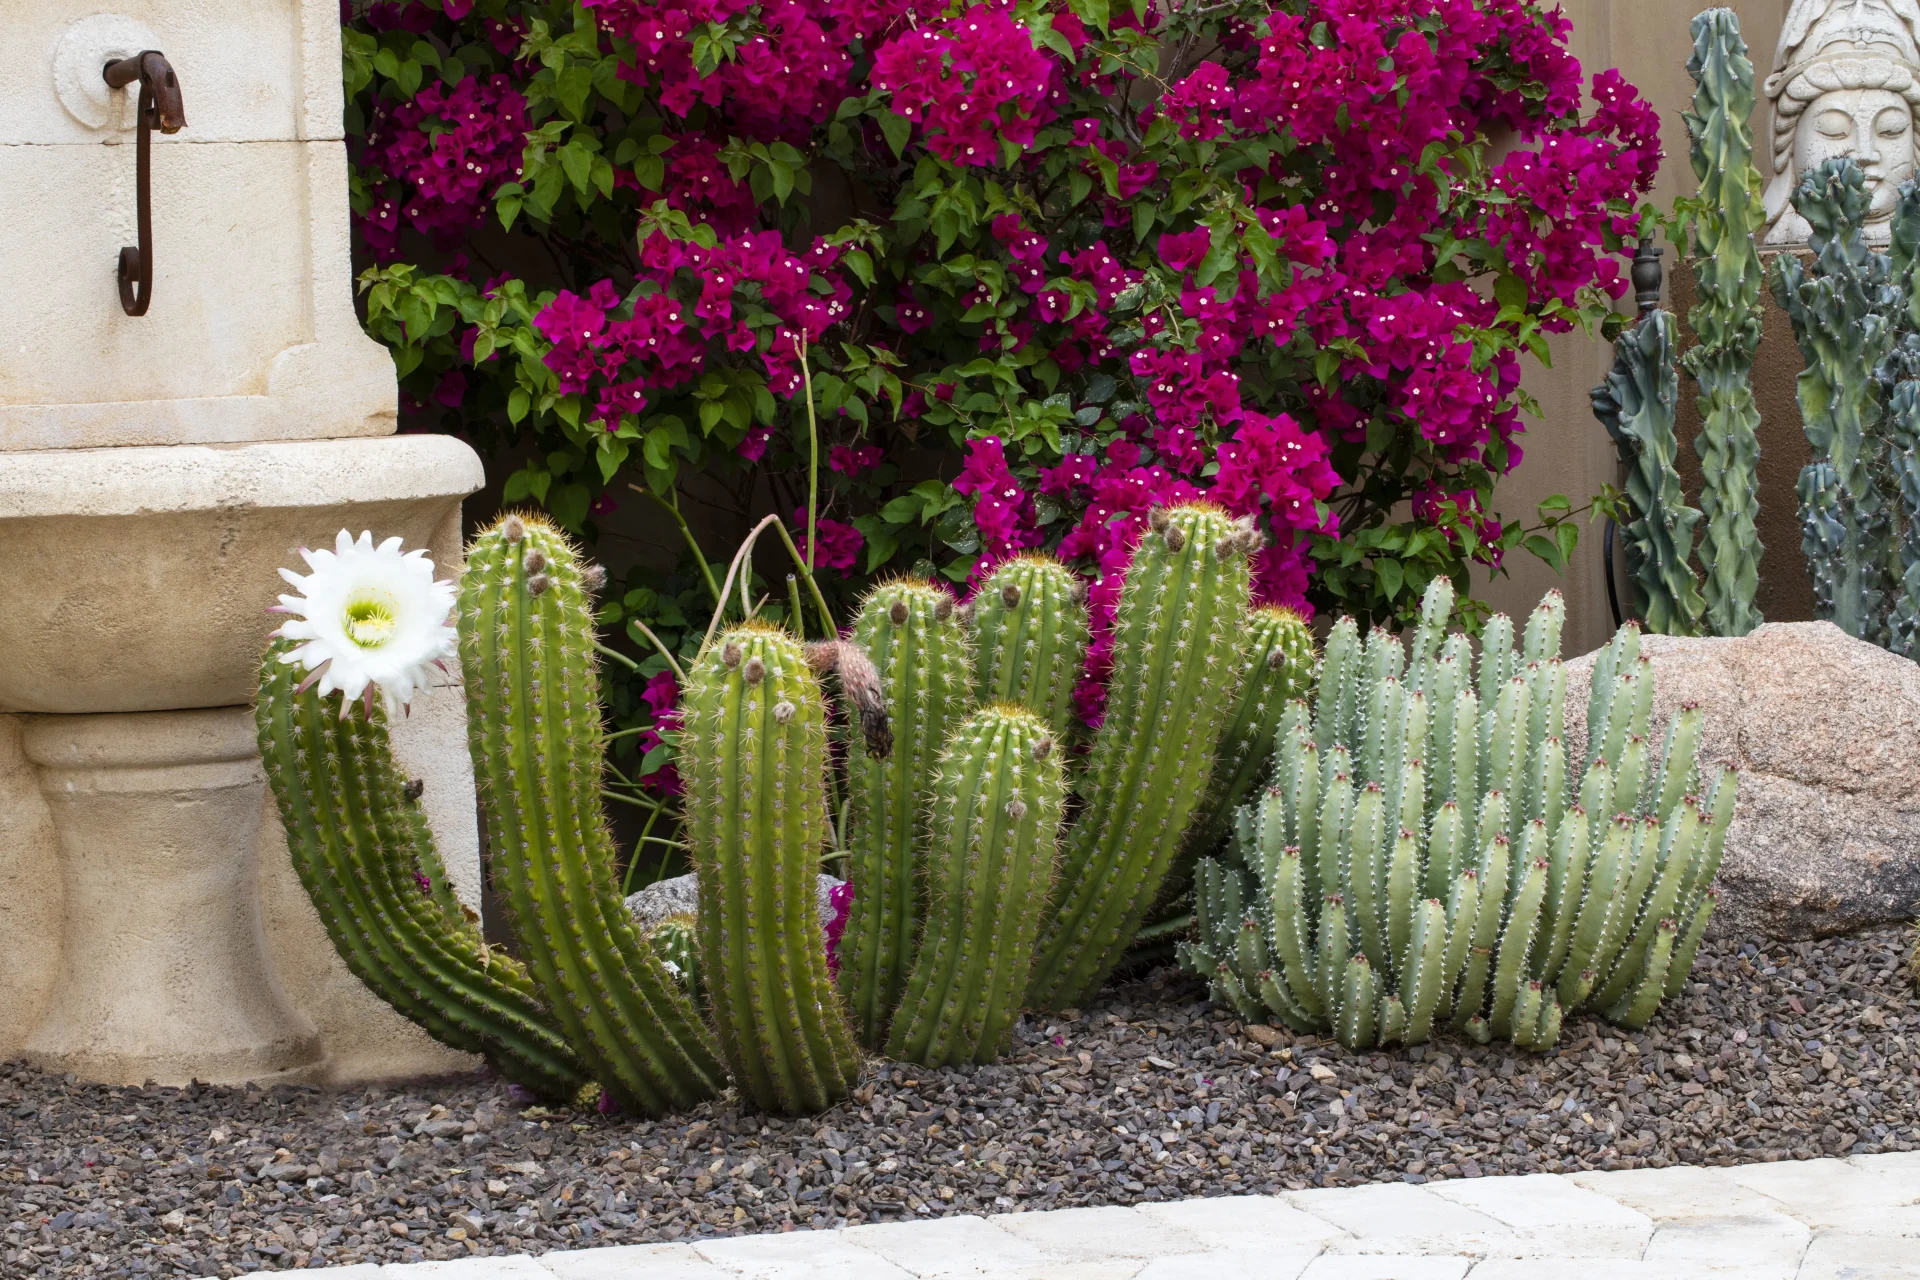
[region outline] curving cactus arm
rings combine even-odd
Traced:
[[[482,1055],[507,1078],[553,1099],[568,1100],[592,1079],[557,1020],[540,1002],[532,982],[516,960],[488,948],[446,888],[430,833],[393,759],[383,710],[343,718],[314,691],[297,689],[297,670],[279,660],[294,642],[274,641],[263,660],[255,710],[262,761],[286,831],[292,863],[337,950],[356,976],[387,1002],[443,1044]],[[415,875],[426,875],[430,888],[423,893]]]

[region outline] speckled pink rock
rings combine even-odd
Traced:
[[[1791,940],[1823,936],[1875,923],[1913,918],[1920,895],[1920,665],[1848,636],[1829,622],[1768,624],[1741,639],[1644,638],[1642,645],[1657,678],[1651,739],[1657,748],[1674,709],[1697,702],[1707,715],[1701,760],[1730,765],[1740,772],[1738,805],[1718,883],[1723,894],[1713,931]],[[1569,758],[1585,760],[1588,681],[1594,654],[1570,661],[1566,713]]]

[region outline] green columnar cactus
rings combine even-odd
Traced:
[[[1679,449],[1673,428],[1678,396],[1671,314],[1656,310],[1642,317],[1615,342],[1615,363],[1605,382],[1591,393],[1593,411],[1613,440],[1627,470],[1626,491],[1634,514],[1622,531],[1637,612],[1656,633],[1696,635],[1705,606],[1690,559],[1700,512],[1686,505],[1681,481],[1674,464]]]
[[[1050,727],[1028,709],[1003,703],[971,713],[955,731],[940,762],[931,800],[932,831],[925,847],[929,902],[921,942],[904,998],[893,1019],[887,1056],[930,1066],[989,1061],[996,1057],[1024,1000],[1043,908],[1050,885],[1066,790]]]
[[[1212,770],[1214,754],[1236,696],[1239,632],[1248,605],[1250,551],[1258,545],[1257,534],[1210,506],[1194,505],[1156,511],[1128,572],[1115,620],[1113,667],[1104,722],[1094,736],[1087,768],[1075,787],[1081,814],[1066,839],[1057,891],[1033,975],[1030,998],[1042,1008],[1068,1007],[1099,986],[1125,952],[1175,859]]]
[[[659,921],[646,931],[645,939],[669,974],[675,978],[697,1006],[704,1002],[704,989],[700,973],[696,916],[690,912],[667,917]]]
[[[826,797],[827,738],[825,701],[801,644],[786,632],[751,622],[726,633],[693,666],[684,692],[680,765],[685,783],[686,830],[698,880],[701,971],[723,1056],[743,1096],[762,1109],[792,1114],[821,1110],[848,1095],[857,1079],[860,1058],[828,971],[815,908],[819,858],[829,839]]]
[[[1756,532],[1758,501],[1759,413],[1752,393],[1751,372],[1761,336],[1760,296],[1764,272],[1755,246],[1764,222],[1761,175],[1753,161],[1753,141],[1748,122],[1754,103],[1754,70],[1734,12],[1725,8],[1705,11],[1691,21],[1694,51],[1687,68],[1696,85],[1692,112],[1685,115],[1699,192],[1694,221],[1693,266],[1699,303],[1687,317],[1699,341],[1682,360],[1695,382],[1702,428],[1694,442],[1702,467],[1701,509],[1704,519],[1701,545],[1705,630],[1717,636],[1744,636],[1763,620],[1755,602],[1762,546]]]
[[[1251,610],[1241,636],[1239,688],[1216,753],[1214,767],[1187,846],[1190,856],[1212,852],[1228,837],[1237,810],[1267,771],[1281,718],[1289,703],[1305,695],[1313,681],[1315,653],[1311,628],[1297,612],[1280,606],[1261,606]]]
[[[1465,649],[1421,633],[1406,673],[1425,687],[1403,691],[1393,656],[1373,653],[1353,698],[1362,708],[1362,737],[1403,743],[1398,753],[1329,740],[1299,702],[1281,723],[1272,783],[1237,832],[1237,860],[1203,859],[1196,877],[1197,940],[1181,949],[1182,964],[1210,980],[1215,997],[1251,1017],[1269,1014],[1297,1030],[1332,1034],[1353,1049],[1426,1039],[1442,1019],[1472,1039],[1505,1037],[1528,1049],[1552,1046],[1566,1013],[1583,1007],[1637,1027],[1682,983],[1716,900],[1712,888],[1734,807],[1734,775],[1722,770],[1703,792],[1696,757],[1702,730],[1697,707],[1676,712],[1658,760],[1648,759],[1651,677],[1630,627],[1594,663],[1589,760],[1570,795],[1557,710],[1565,688],[1557,657],[1561,606],[1550,600],[1537,609],[1516,652],[1511,625],[1489,625],[1478,671],[1486,699],[1465,686]],[[1424,760],[1448,755],[1448,737],[1479,746],[1456,765],[1448,791],[1426,786]],[[1444,731],[1422,717],[1421,703],[1451,688],[1452,720]],[[1337,695],[1319,704],[1330,715],[1341,714]]]
[[[1893,651],[1920,660],[1920,382],[1906,381],[1897,386],[1888,409],[1889,460],[1901,494],[1904,529],[1899,545],[1898,586],[1889,620],[1889,646]]]
[[[311,690],[297,691],[298,672],[279,660],[295,644],[278,639],[263,659],[255,712],[261,756],[288,838],[292,862],[332,941],[352,972],[388,1003],[446,1045],[483,1055],[503,1076],[554,1100],[569,1099],[592,1079],[553,1015],[543,1007],[525,970],[512,958],[489,949],[450,893],[419,806],[394,763],[383,712],[343,717]],[[415,876],[425,876],[429,889],[424,893]]]
[[[594,1075],[626,1110],[653,1115],[689,1105],[719,1091],[725,1081],[706,1032],[690,1001],[637,933],[617,889],[615,850],[600,807],[604,742],[594,650],[594,609],[577,551],[561,531],[539,518],[510,515],[481,535],[470,548],[460,593],[457,624],[468,699],[470,744],[492,853],[492,865],[530,973]]]
[[[1890,260],[1867,249],[1862,231],[1870,199],[1859,169],[1850,159],[1828,160],[1805,177],[1794,195],[1794,207],[1809,222],[1815,258],[1811,274],[1792,253],[1777,255],[1771,288],[1788,315],[1807,364],[1798,379],[1797,393],[1812,459],[1799,479],[1803,540],[1816,590],[1816,612],[1856,637],[1884,644],[1891,562],[1891,512],[1874,474],[1885,467],[1874,373],[1892,351],[1905,300],[1890,282]]]
[[[980,703],[1007,702],[1027,706],[1046,721],[1056,740],[1064,742],[1074,726],[1073,690],[1080,677],[1089,640],[1084,586],[1076,574],[1052,558],[1038,554],[1025,554],[1001,564],[985,580],[969,606],[975,634],[975,695]]]
[[[858,1041],[876,1051],[885,1043],[887,1023],[905,987],[920,915],[921,875],[916,851],[925,840],[928,803],[942,746],[972,704],[973,669],[968,644],[951,595],[929,582],[902,580],[877,586],[867,597],[853,627],[856,642],[867,650],[879,673],[894,740],[893,750],[883,758],[850,752],[850,787],[854,808],[849,838],[854,894],[841,946],[839,980]]]

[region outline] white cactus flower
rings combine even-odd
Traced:
[[[294,615],[274,634],[303,642],[280,658],[310,673],[302,689],[317,682],[321,697],[341,692],[343,717],[356,700],[370,708],[376,686],[389,715],[409,705],[416,690],[427,685],[431,668],[457,653],[457,634],[449,619],[457,596],[454,583],[434,580],[434,564],[421,549],[402,553],[400,538],[389,538],[376,547],[369,531],[355,540],[343,528],[332,551],[300,549],[311,572],[304,576],[283,568],[280,573],[299,595],[281,595],[274,611]]]

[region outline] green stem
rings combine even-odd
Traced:
[[[810,367],[805,339],[801,337],[798,341],[798,352],[801,363],[807,408],[809,431],[809,496],[807,512],[807,534],[808,544],[804,568],[810,582],[813,574],[817,541],[816,523],[817,513],[818,446],[816,410],[811,384]]]
[[[799,590],[797,576],[790,574],[786,577],[789,599],[789,606],[795,632],[801,639],[805,638],[804,608]]]
[[[636,618],[629,620],[630,625],[636,629],[655,646],[674,672],[677,680],[681,685],[685,684],[686,676],[672,651],[664,643],[647,625]]]
[[[820,617],[827,636],[831,637],[838,634],[837,626],[812,573],[810,564],[802,560],[797,548],[785,528],[784,523],[775,519],[774,527],[796,564],[802,568],[804,577]]]
[[[593,644],[594,649],[602,655],[613,659],[625,666],[631,671],[638,672],[640,668],[638,663],[629,657],[596,640]]]
[[[629,861],[627,871],[624,877],[621,891],[623,899],[634,892],[632,881],[640,863],[640,844],[636,843],[634,851]],[[641,834],[641,842],[645,841],[664,809],[657,808],[649,816]],[[664,871],[665,861],[663,857],[662,872]],[[656,879],[662,878],[657,874]]]

